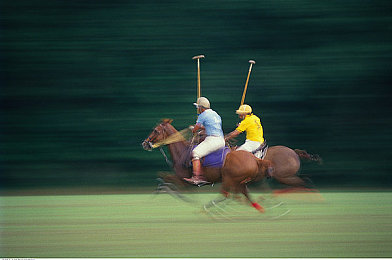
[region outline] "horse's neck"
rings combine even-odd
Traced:
[[[181,141],[169,144],[168,143],[168,147],[173,163],[175,164],[183,160],[183,156],[186,151],[187,153],[188,147],[188,146],[184,141]],[[167,135],[169,136],[178,132],[172,125],[168,124],[168,126],[166,130]]]

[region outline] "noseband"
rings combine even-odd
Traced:
[[[151,151],[154,147],[154,145],[156,142],[156,138],[162,134],[164,139],[165,137],[164,131],[163,124],[158,125],[162,127],[162,129],[161,130],[157,130],[157,126],[153,131],[153,132],[142,144],[144,149],[149,150]]]

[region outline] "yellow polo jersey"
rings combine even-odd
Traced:
[[[246,139],[253,141],[256,141],[262,143],[264,142],[263,131],[263,129],[260,120],[256,115],[252,114],[250,115],[246,115],[245,119],[240,122],[239,126],[235,129],[238,131],[242,133],[242,132],[246,131]]]

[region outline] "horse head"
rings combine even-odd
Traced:
[[[171,119],[162,119],[160,123],[156,126],[148,137],[142,142],[142,146],[144,150],[151,151],[154,147],[155,149],[154,144],[155,144],[162,141],[170,135],[169,131],[167,126],[170,125],[173,120]]]

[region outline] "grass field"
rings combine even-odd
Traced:
[[[50,257],[185,257],[373,257],[392,257],[392,192],[323,192],[319,194],[309,194],[283,195],[275,199],[268,199],[263,203],[267,210],[265,214],[258,213],[255,209],[234,201],[221,205],[227,212],[221,216],[214,207],[214,218],[202,212],[202,205],[218,196],[214,193],[199,193],[187,195],[195,202],[187,203],[178,200],[167,194],[153,195],[147,194],[95,195],[52,196],[0,196],[1,210],[1,257]],[[285,202],[281,206],[273,208],[278,202]],[[265,194],[253,194],[255,198]]]

